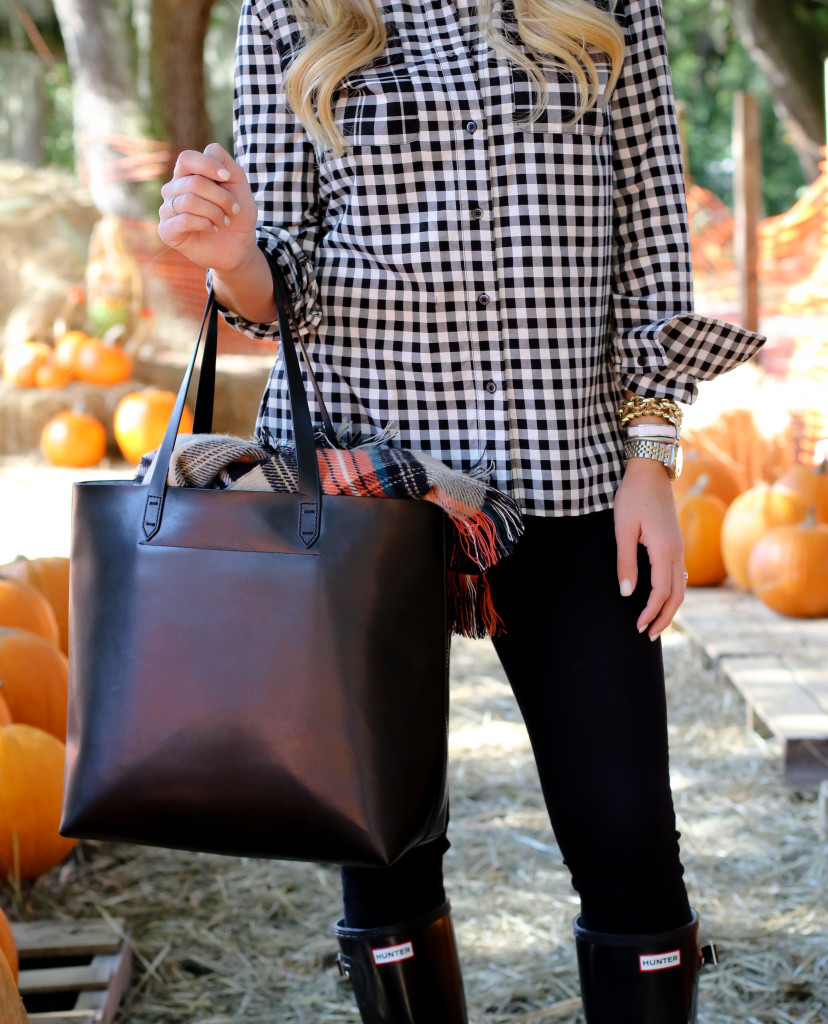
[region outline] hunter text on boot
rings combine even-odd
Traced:
[[[375,964],[380,965],[408,959],[414,957],[413,942],[407,942],[398,945],[371,949]]]
[[[639,955],[640,970],[643,972],[654,971],[681,965],[681,957],[680,948],[676,950],[659,954],[643,955]]]

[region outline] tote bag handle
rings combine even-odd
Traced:
[[[280,344],[285,364],[296,451],[298,480],[297,509],[297,533],[305,547],[311,547],[319,537],[321,526],[321,485],[316,454],[315,438],[289,314],[286,288],[274,259],[266,253],[271,272],[278,315]],[[140,539],[150,541],[161,528],[169,465],[202,338],[206,342],[200,370],[193,433],[209,433],[212,427],[218,324],[218,307],[211,288],[193,352],[186,370],[160,447],[148,482]],[[308,370],[321,411],[325,432],[331,442],[336,443],[334,429],[309,363]]]

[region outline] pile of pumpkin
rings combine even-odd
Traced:
[[[735,474],[725,463],[692,449],[686,457],[683,472],[674,485],[677,507],[685,545],[685,562],[690,586],[707,586],[721,583],[729,576],[738,587],[754,593],[762,602],[780,614],[796,617],[828,617],[828,459],[815,466],[793,465],[772,483],[763,482],[743,491]]]
[[[42,342],[29,341],[10,346],[3,352],[3,377],[16,387],[61,388],[74,379],[101,386],[112,386],[127,381],[132,374],[133,359],[121,346],[87,334],[79,329],[62,334],[52,346]],[[157,447],[162,439],[176,396],[171,392],[153,388],[147,388],[125,395],[114,410],[113,431],[121,454],[129,462],[137,464],[142,454]],[[85,467],[98,465],[107,453],[107,430],[102,422],[79,407],[60,411],[43,426],[40,441],[41,451],[48,462],[56,466]],[[185,407],[181,428],[186,433],[193,427],[189,411]]]
[[[28,1017],[17,989],[17,983],[19,963],[17,950],[11,928],[4,912],[0,908],[0,1020],[5,1024],[26,1024]]]
[[[63,786],[67,708],[68,559],[56,557],[30,560],[22,557],[0,568],[0,881],[35,878],[59,864],[71,851],[77,841],[58,835]],[[17,958],[7,921],[0,915],[0,964],[0,1022],[26,1020],[15,991],[6,984],[17,969]]]

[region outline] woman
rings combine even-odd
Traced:
[[[259,339],[277,332],[267,259],[276,259],[289,283],[297,329],[304,336],[332,417],[364,435],[395,425],[393,444],[425,451],[462,471],[489,463],[494,485],[511,494],[525,512],[526,530],[515,552],[488,574],[503,629],[494,642],[526,721],[554,831],[582,902],[574,928],[588,1024],[681,1024],[695,1019],[699,924],[684,887],[669,779],[663,670],[658,639],[684,597],[682,543],[672,498],[682,402],[694,400],[698,383],[752,356],[763,339],[731,325],[694,314],[683,180],[659,0],[519,0],[476,6],[467,0],[358,0],[245,0],[236,48],[235,161],[218,145],[180,154],[173,179],[163,187],[160,232],[164,241],[208,269],[229,321]],[[345,913],[336,930],[363,1021],[426,1024],[467,1020],[442,872],[445,838],[418,848],[389,869],[342,868]],[[283,367],[276,359],[256,425],[263,440],[291,433]]]

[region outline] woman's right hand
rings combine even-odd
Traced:
[[[256,235],[257,207],[250,185],[242,168],[219,143],[210,143],[203,152],[188,150],[179,155],[172,179],[161,187],[164,201],[159,211],[160,220],[158,231],[162,240],[200,266],[211,268],[220,274],[231,274],[249,260],[257,245]]]

